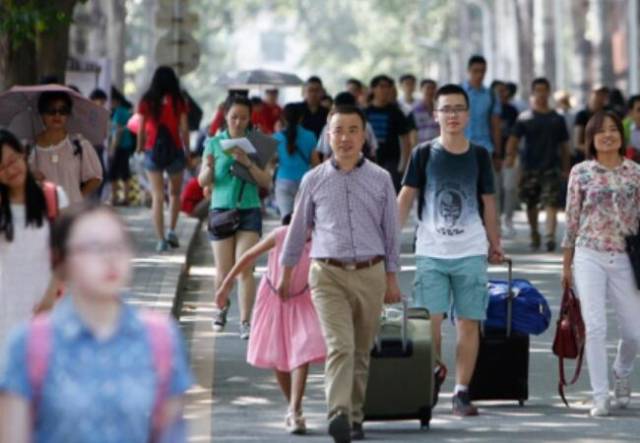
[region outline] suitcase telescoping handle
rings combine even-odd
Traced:
[[[402,349],[403,353],[407,351],[408,343],[408,301],[407,297],[403,296],[402,295],[400,303],[402,307],[401,311],[401,331]],[[374,344],[375,348],[378,352],[382,352],[381,343],[379,333],[375,338]],[[385,318],[390,313],[394,312],[398,312],[398,310],[393,308],[383,308],[383,317]]]
[[[507,265],[508,271],[508,281],[507,279],[508,287],[507,307],[506,326],[506,333],[507,337],[511,337],[512,327],[512,302],[514,297],[515,297],[513,289],[513,282],[512,273],[513,263],[511,257],[505,256],[502,262]]]

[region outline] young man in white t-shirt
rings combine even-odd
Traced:
[[[474,369],[479,347],[479,322],[485,319],[488,300],[487,281],[487,261],[497,263],[503,260],[503,251],[500,244],[491,160],[486,149],[470,143],[463,133],[468,121],[469,99],[464,89],[456,85],[446,85],[437,90],[435,115],[441,129],[441,137],[415,148],[398,199],[400,221],[402,225],[406,221],[414,199],[418,197],[419,219],[416,246],[416,269],[414,305],[430,310],[433,330],[433,342],[439,359],[441,352],[441,324],[452,302],[456,318],[457,339],[456,362],[456,384],[453,399],[453,414],[461,416],[477,415],[477,409],[470,402],[468,388]]]

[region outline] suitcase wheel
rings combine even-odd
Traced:
[[[520,407],[524,407],[525,401],[524,399],[520,399],[519,401],[518,399],[518,403]]]
[[[423,430],[428,430],[430,427],[430,421],[432,417],[432,413],[431,408],[425,407],[427,408],[422,408],[420,412],[420,428]]]

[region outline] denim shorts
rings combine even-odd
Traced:
[[[183,151],[181,154],[183,155],[178,155],[174,161],[167,166],[163,168],[155,164],[152,158],[152,152],[153,151],[149,150],[144,152],[144,166],[145,170],[152,172],[159,172],[166,171],[170,175],[181,173],[185,169],[186,165],[186,158]]]
[[[262,214],[260,208],[253,208],[249,209],[240,209],[240,223],[238,231],[250,231],[257,232],[260,237],[262,234]],[[208,231],[208,236],[210,241],[219,241],[231,237],[219,237],[214,235]],[[210,212],[218,213],[226,211],[229,209],[211,209]]]
[[[452,305],[456,316],[461,318],[473,320],[485,320],[489,297],[488,291],[487,256],[475,256],[452,259],[440,259],[421,256],[416,256],[416,274],[414,284],[414,306],[426,308],[433,314],[440,314],[447,313]]]

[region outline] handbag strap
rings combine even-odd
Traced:
[[[564,404],[568,407],[570,407],[568,402],[566,399],[564,391],[564,387],[572,385],[577,382],[580,374],[583,361],[584,351],[584,346],[583,346],[578,356],[575,369],[574,374],[570,382],[567,383],[565,374],[564,363],[564,358],[559,357],[559,370],[560,380],[558,384],[558,391],[561,398]]]

